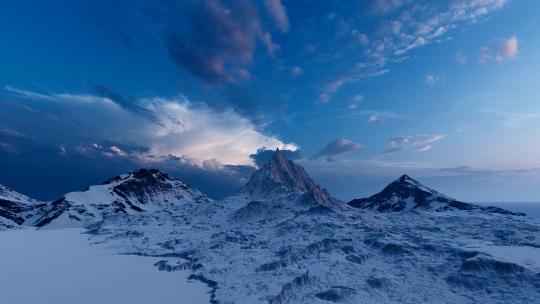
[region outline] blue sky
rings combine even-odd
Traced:
[[[540,2],[529,0],[456,0],[434,1],[391,0],[353,1],[290,1],[286,0],[234,1],[3,1],[0,11],[0,183],[45,200],[138,167],[156,167],[182,178],[214,197],[227,195],[243,184],[255,167],[275,148],[290,150],[290,156],[305,166],[313,177],[341,200],[370,195],[404,172],[453,197],[472,201],[513,201],[540,200],[540,74],[540,37],[534,30],[540,27]]]

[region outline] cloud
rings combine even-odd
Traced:
[[[440,79],[441,78],[437,75],[433,75],[429,74],[425,76],[425,83],[430,86],[432,86],[436,84]]]
[[[297,76],[297,75],[301,75],[303,72],[302,68],[297,66],[296,66],[291,69],[291,74]]]
[[[27,98],[38,95],[40,99],[58,103],[63,110],[69,112],[71,116],[64,118],[70,124],[76,125],[76,129],[66,129],[56,140],[61,143],[63,138],[85,138],[92,139],[91,143],[102,141],[110,141],[121,144],[134,145],[145,148],[147,152],[137,152],[141,159],[149,155],[155,156],[170,155],[189,158],[200,165],[209,160],[214,160],[226,165],[252,165],[252,160],[249,156],[262,147],[296,150],[297,146],[293,144],[286,144],[275,137],[263,134],[251,121],[231,109],[216,111],[204,104],[196,104],[181,96],[173,98],[139,98],[133,101],[142,109],[154,117],[156,121],[147,119],[125,108],[119,106],[108,97],[71,94],[43,94],[22,90],[18,97]],[[90,105],[73,102],[65,96],[73,96],[75,100],[89,99],[99,101]],[[125,150],[119,144],[108,152],[121,156]]]
[[[264,0],[264,4],[269,13],[276,23],[279,29],[283,32],[288,32],[289,28],[289,20],[286,9],[281,0]]]
[[[511,128],[520,127],[524,125],[527,122],[534,120],[539,120],[540,118],[540,114],[536,113],[516,113],[512,114],[505,114],[504,117],[504,125],[507,127]]]
[[[330,142],[323,147],[319,151],[314,158],[318,158],[325,157],[327,161],[332,161],[336,160],[336,156],[338,156],[350,152],[364,148],[363,145],[359,143],[356,143],[346,138],[341,138]]]
[[[260,167],[267,163],[274,154],[275,150],[271,149],[262,148],[258,149],[256,153],[250,155],[250,157],[254,162],[256,166]],[[297,160],[301,158],[301,154],[300,150],[292,150],[282,149],[284,150],[280,150],[288,159],[293,160]]]
[[[415,148],[417,152],[425,152],[431,149],[433,143],[442,140],[446,135],[406,135],[408,136],[403,136],[392,138],[388,140],[388,145],[387,149],[382,152],[385,153],[391,153],[398,152],[411,147]]]
[[[28,139],[29,137],[27,135],[15,130],[9,129],[0,129],[0,137],[7,137],[19,139]]]
[[[47,94],[34,92],[26,90],[22,90],[11,86],[4,86],[5,90],[12,93],[16,94],[18,96],[24,97],[29,99],[56,102],[67,102],[85,104],[96,104],[111,105],[115,104],[111,99],[102,97],[84,94],[53,93],[49,93]]]
[[[455,58],[455,59],[458,63],[462,65],[467,64],[468,60],[468,56],[464,53],[460,51],[461,52],[456,53]]]
[[[372,6],[372,11],[377,14],[386,14],[393,11],[397,9],[403,5],[405,1],[403,0],[375,0]]]
[[[352,110],[353,110],[357,108],[363,100],[364,99],[363,95],[356,95],[349,101],[348,108]]]
[[[526,112],[508,111],[503,111],[489,108],[487,109],[482,109],[481,112],[487,114],[494,115],[505,127],[510,128],[518,128],[523,126],[532,121],[540,121],[540,111],[537,109],[530,110]]]
[[[147,109],[137,104],[137,100],[134,98],[126,97],[116,92],[109,87],[104,85],[97,85],[93,87],[93,88],[96,93],[110,101],[127,110],[132,112],[143,116],[151,120],[151,121],[158,122],[160,119]]]
[[[10,144],[4,144],[0,141],[0,167],[3,171],[0,177],[0,183],[9,185],[24,193],[43,200],[53,200],[68,192],[84,189],[93,184],[98,184],[111,177],[141,168],[156,168],[181,179],[212,197],[217,199],[222,198],[235,192],[244,184],[255,169],[253,166],[235,165],[223,165],[217,161],[208,160],[200,163],[187,157],[179,157],[170,155],[141,157],[139,148],[119,143],[107,142],[99,143],[96,148],[93,144],[80,144],[51,145],[38,142],[29,142],[25,145],[17,146],[17,150]],[[123,156],[118,155],[110,150],[114,146],[128,154]],[[84,172],[84,174],[74,174],[74,172]],[[37,181],[32,183],[27,182],[30,180]],[[36,172],[42,173],[36,176]]]
[[[370,34],[368,44],[361,46],[362,56],[359,62],[351,68],[347,68],[345,72],[337,73],[323,84],[318,100],[325,103],[330,101],[333,97],[344,85],[362,81],[388,73],[390,64],[400,62],[407,59],[410,52],[416,49],[433,43],[445,41],[444,37],[452,30],[464,25],[474,23],[501,9],[506,4],[506,0],[483,0],[471,1],[467,0],[435,1],[427,1],[420,3],[413,1],[380,0],[374,2],[373,12],[380,14],[388,14],[392,12],[399,12],[379,23],[378,29]],[[517,45],[514,41],[510,41],[505,49],[501,54],[501,58],[506,58],[517,51]],[[345,20],[336,18],[338,23],[352,26]]]
[[[229,82],[235,80],[232,70],[243,68],[253,60],[257,44],[259,40],[265,45],[269,54],[274,54],[280,47],[272,41],[272,36],[262,28],[257,9],[250,2],[244,1],[233,2],[228,6],[217,0],[199,1],[174,2],[172,11],[179,15],[170,16],[172,20],[178,20],[176,24],[171,25],[166,36],[166,46],[174,62],[191,74],[207,83]]]
[[[493,40],[490,45],[481,47],[479,52],[478,63],[482,64],[487,63],[491,61],[495,61],[497,63],[501,63],[510,59],[514,58],[518,55],[519,49],[519,41],[516,36],[512,36],[512,37],[500,39]]]
[[[331,100],[334,93],[341,88],[341,86],[348,80],[344,79],[336,79],[330,83],[325,86],[322,93],[318,96],[318,101],[322,103],[327,103]]]
[[[387,120],[392,119],[398,118],[401,117],[397,114],[392,112],[380,111],[366,110],[358,113],[359,115],[363,115],[367,117],[365,122],[381,125],[385,124]]]
[[[121,149],[115,146],[111,146],[113,147],[110,147],[110,151],[116,154],[116,155],[124,157],[127,156],[127,153]]]
[[[496,60],[497,62],[501,62],[508,59],[516,57],[518,53],[518,44],[519,44],[518,40],[516,36],[514,36],[502,41],[498,50]]]

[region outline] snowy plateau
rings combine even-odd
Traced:
[[[94,293],[101,294],[98,303],[143,303],[135,301],[121,302],[120,298],[144,299],[135,295],[146,287],[138,278],[143,275],[155,292],[155,299],[145,302],[176,303],[534,303],[540,303],[540,221],[518,212],[461,202],[443,195],[404,175],[373,196],[345,203],[333,197],[311,179],[303,168],[276,151],[271,160],[252,175],[248,183],[234,195],[220,201],[214,201],[193,187],[158,170],[143,169],[112,178],[85,191],[69,193],[52,202],[39,202],[0,185],[0,229],[2,279],[0,297],[27,293],[33,289],[70,290],[74,297]],[[133,270],[114,281],[83,279],[86,289],[76,293],[68,284],[78,278],[72,272],[68,278],[57,278],[65,272],[54,267],[67,268],[60,262],[51,262],[49,269],[39,272],[34,269],[39,265],[30,254],[26,259],[24,250],[33,250],[43,255],[70,257],[77,254],[81,260],[70,267],[77,272],[77,264],[91,265],[113,272],[117,263]],[[90,254],[79,254],[68,246],[80,247],[80,236],[95,248],[120,259],[85,263],[84,258],[91,259]],[[41,287],[28,283],[36,273],[47,274]],[[105,285],[118,285],[115,295],[102,294]],[[27,297],[28,301],[10,303],[47,303],[47,299]],[[72,254],[44,250],[47,246],[63,248]],[[17,239],[23,239],[27,249],[15,249]],[[157,275],[147,273],[146,262],[152,268]],[[123,258],[138,258],[129,262],[122,262]],[[112,265],[104,268],[99,264]]]

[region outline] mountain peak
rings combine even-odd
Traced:
[[[348,203],[353,207],[368,209],[372,209],[383,212],[394,211],[400,211],[408,209],[420,208],[429,209],[435,209],[439,210],[446,209],[455,204],[466,204],[445,196],[430,188],[426,187],[416,180],[405,174],[388,185],[380,192],[368,198],[360,199],[356,199]]]
[[[463,202],[457,200],[446,196],[434,190],[423,185],[416,180],[405,174],[398,179],[389,184],[380,192],[368,198],[354,199],[348,203],[351,207],[375,210],[381,212],[393,212],[402,211],[410,209],[420,209],[437,211],[456,210],[478,210],[490,213],[494,213],[518,215],[524,215],[520,213],[515,213],[496,207],[483,207],[469,203]]]
[[[39,227],[48,224],[53,221],[85,226],[96,223],[105,218],[117,214],[145,212],[160,212],[173,209],[186,203],[198,203],[211,201],[204,194],[182,181],[156,169],[139,169],[109,179],[100,185],[93,185],[84,191],[68,193],[56,201],[52,202],[50,210],[35,224]]]
[[[286,190],[294,192],[306,192],[315,188],[318,187],[314,181],[308,175],[304,168],[288,159],[278,148],[270,159],[270,160],[252,175],[245,187],[247,189],[252,193],[257,192],[261,194],[280,188]]]
[[[253,174],[248,182],[241,191],[245,191],[251,195],[257,197],[267,198],[282,193],[303,193],[312,194],[307,196],[319,202],[335,202],[336,200],[329,195],[326,190],[322,188],[313,181],[303,167],[288,159],[281,150],[277,149],[269,161]]]

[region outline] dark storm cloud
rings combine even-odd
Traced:
[[[122,108],[137,114],[145,117],[154,122],[159,122],[159,118],[152,112],[147,109],[142,107],[137,104],[137,99],[125,96],[115,91],[111,88],[107,86],[103,85],[95,85],[93,88],[96,93],[103,97],[107,98]]]
[[[166,36],[166,46],[170,55],[178,65],[196,77],[208,83],[215,83],[231,81],[235,78],[235,73],[242,77],[249,77],[248,73],[242,67],[252,61],[256,48],[257,43],[259,39],[266,45],[269,52],[273,52],[276,47],[271,40],[271,36],[262,30],[257,8],[247,1],[230,1],[226,3],[215,0],[206,1],[168,2],[180,21],[176,22],[170,27]]]
[[[275,150],[271,150],[263,148],[257,150],[256,154],[251,154],[250,157],[255,163],[259,168],[268,162],[275,152]],[[300,150],[294,150],[296,151],[288,150],[280,150],[288,159],[292,160],[296,160],[301,158]]]
[[[327,161],[331,161],[335,160],[335,157],[342,154],[356,150],[361,149],[363,146],[350,140],[345,138],[341,138],[330,142],[321,149],[320,149],[315,158],[326,157]]]

